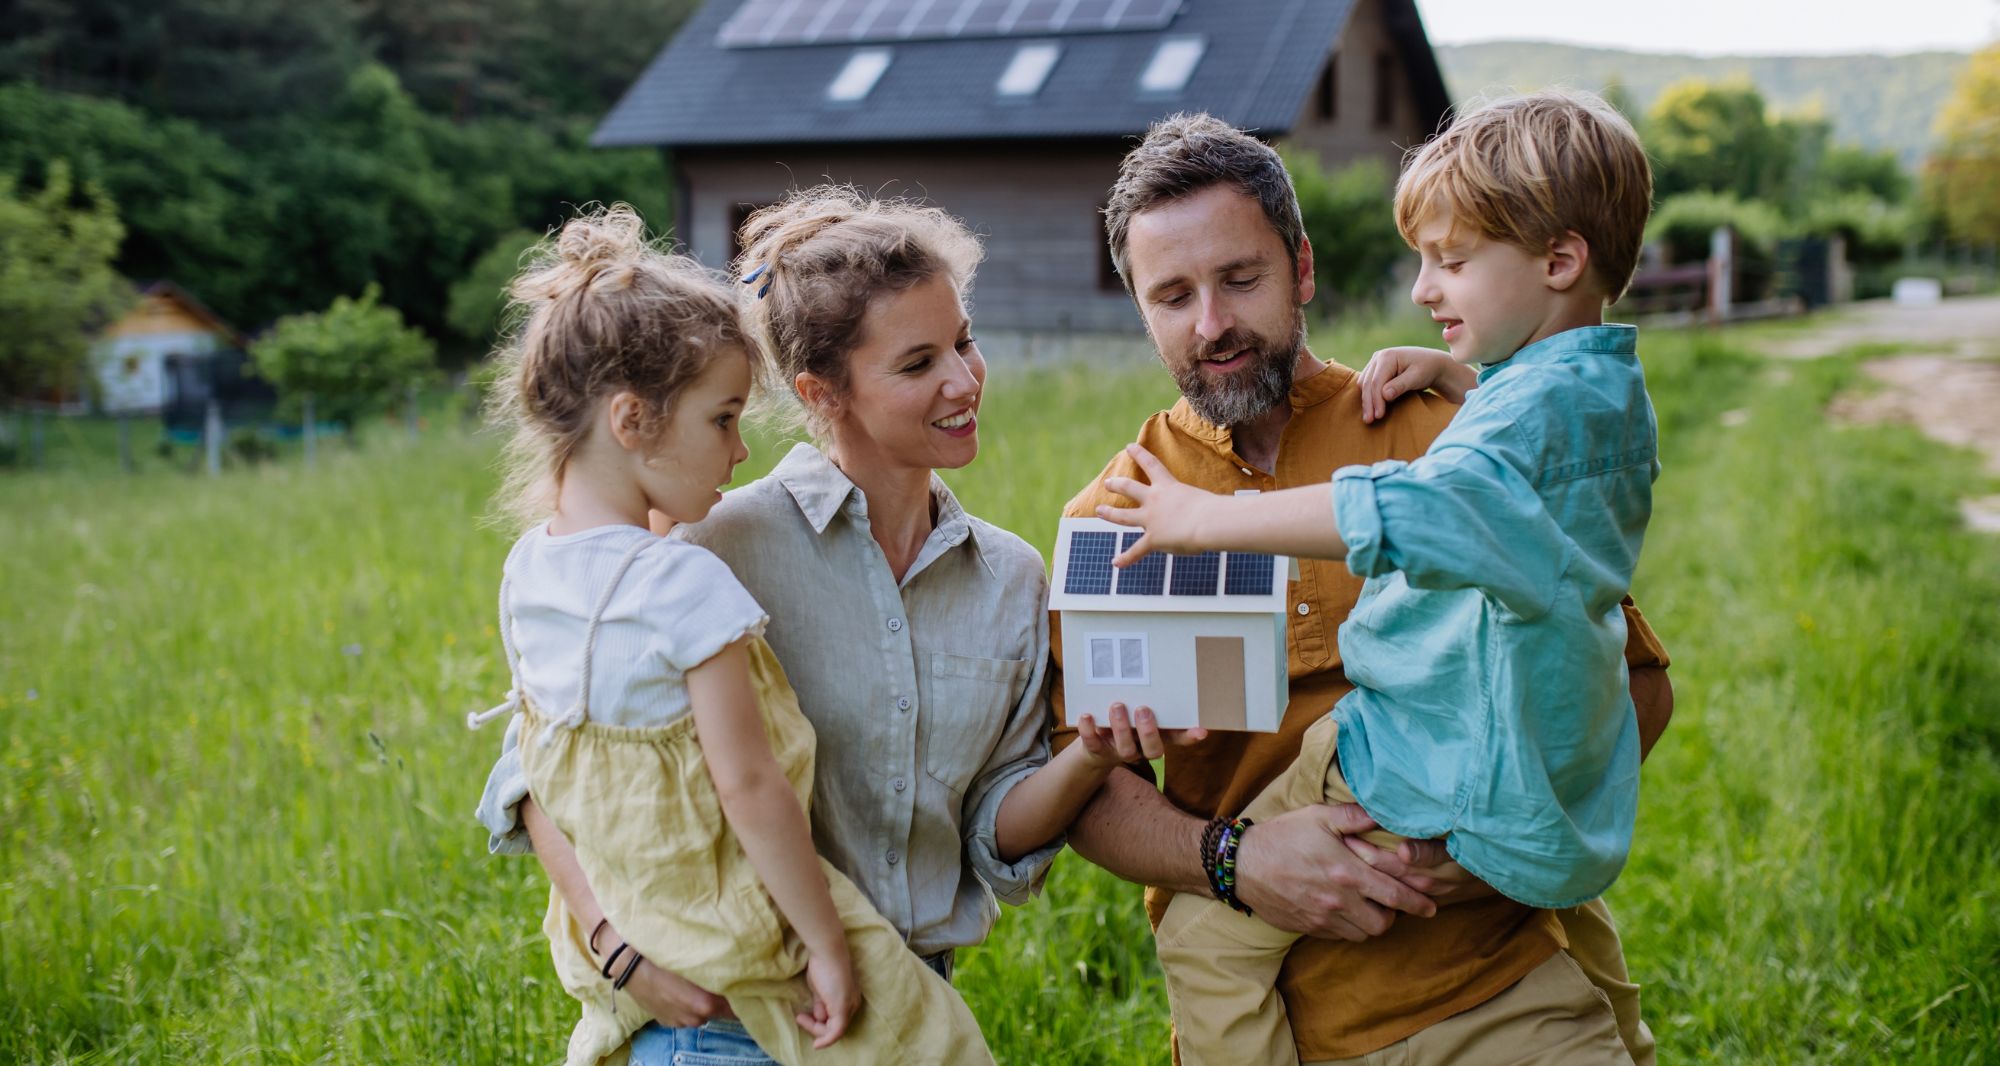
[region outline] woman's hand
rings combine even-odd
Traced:
[[[1137,506],[1123,509],[1101,504],[1097,509],[1097,517],[1120,525],[1143,528],[1142,538],[1113,559],[1114,566],[1125,567],[1153,552],[1192,553],[1206,548],[1197,531],[1206,512],[1228,498],[1180,483],[1156,457],[1136,442],[1125,449],[1148,479],[1146,483],[1122,476],[1105,479],[1104,488],[1133,500]]]
[[[726,1000],[694,985],[676,974],[658,967],[649,960],[642,960],[623,990],[662,1026],[669,1028],[692,1028],[718,1018],[734,1017]]]
[[[813,995],[812,1012],[795,1015],[799,1026],[813,1036],[815,1049],[823,1049],[833,1044],[844,1034],[852,1015],[860,1004],[850,957],[843,952],[837,958],[815,953],[808,958],[806,978]]]
[[[1107,769],[1144,759],[1149,760],[1163,758],[1166,747],[1190,744],[1205,738],[1208,732],[1202,727],[1176,730],[1160,730],[1152,709],[1143,706],[1130,713],[1124,703],[1112,703],[1107,712],[1108,725],[1099,725],[1091,715],[1085,714],[1076,723],[1077,741],[1086,753],[1085,758],[1096,768]]]
[[[1453,359],[1450,352],[1419,347],[1392,347],[1376,351],[1360,375],[1359,380],[1363,421],[1371,423],[1385,416],[1388,403],[1403,395],[1429,388],[1453,404],[1463,403],[1466,393],[1477,386],[1477,371]]]

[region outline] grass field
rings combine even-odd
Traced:
[[[89,433],[53,434],[49,470],[0,478],[0,1062],[544,1062],[558,1059],[573,1010],[551,978],[536,926],[546,883],[532,861],[490,859],[469,812],[500,736],[464,731],[463,712],[491,704],[506,687],[490,614],[506,534],[477,524],[492,486],[493,441],[440,426],[416,444],[384,431],[358,450],[326,448],[316,471],[289,460],[205,480],[151,459],[140,477],[121,476]],[[1675,655],[1676,720],[1649,764],[1634,862],[1611,894],[1666,1062],[2000,1062],[2000,861],[1985,834],[2000,820],[2000,542],[1959,531],[1954,499],[1980,487],[1974,463],[1899,428],[1837,429],[1821,417],[1825,400],[1856,377],[1851,358],[1772,370],[1744,337],[1657,333],[1642,342],[1665,445],[1665,471],[1636,595]],[[988,945],[962,955],[959,982],[1006,1063],[1163,1063],[1165,1007],[1135,889],[1066,854],[1039,901],[1006,914]],[[970,508],[1047,548],[1059,506],[1171,391],[1158,370],[997,370],[978,464],[951,478]],[[1323,337],[1317,350],[1353,361],[1395,333],[1389,328]],[[743,475],[761,472],[779,451],[763,443]]]

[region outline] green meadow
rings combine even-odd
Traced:
[[[552,976],[537,926],[547,884],[532,860],[490,858],[471,811],[501,731],[466,732],[463,715],[497,701],[507,684],[491,615],[507,532],[483,520],[494,483],[495,441],[441,416],[419,441],[386,426],[304,468],[295,455],[209,480],[147,454],[137,475],[120,474],[106,426],[51,425],[48,467],[0,477],[0,1063],[558,1062],[574,1011]],[[1610,896],[1666,1063],[2000,1062],[2000,861],[1989,833],[2000,820],[2000,541],[1961,531],[1955,500],[1983,486],[1975,462],[1900,427],[1839,428],[1822,415],[1830,396],[1859,382],[1855,356],[1780,365],[1757,356],[1755,334],[1658,332],[1642,340],[1666,455],[1636,597],[1672,651],[1677,714],[1648,765],[1635,857]],[[1166,1007],[1137,890],[1066,854],[1035,903],[1006,913],[987,945],[962,954],[958,982],[1006,1063],[1165,1063]],[[980,460],[950,478],[970,509],[1048,548],[1060,506],[1172,391],[1157,367],[994,369]],[[1402,325],[1325,333],[1316,350],[1357,364]],[[741,477],[767,469],[783,445],[763,440]]]

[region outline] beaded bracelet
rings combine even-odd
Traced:
[[[1204,875],[1213,896],[1221,898],[1221,890],[1216,874],[1216,853],[1221,833],[1230,823],[1230,819],[1221,817],[1210,820],[1206,825],[1200,839],[1198,852]]]
[[[1236,869],[1238,849],[1249,828],[1255,824],[1250,818],[1238,818],[1222,830],[1216,848],[1215,857],[1217,898],[1243,914],[1250,915],[1253,911],[1236,896]]]

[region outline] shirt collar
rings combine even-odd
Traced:
[[[1482,384],[1492,375],[1509,366],[1549,364],[1575,354],[1586,353],[1632,356],[1636,351],[1636,327],[1622,324],[1606,324],[1569,329],[1555,334],[1522,348],[1506,360],[1482,365],[1478,378]]]
[[[1351,384],[1357,376],[1356,372],[1338,363],[1326,362],[1322,370],[1302,380],[1295,380],[1287,399],[1295,411],[1311,408],[1337,395]],[[1195,413],[1184,396],[1169,410],[1169,420],[1178,428],[1189,435],[1226,450],[1232,447],[1233,436],[1229,428],[1214,425]]]
[[[867,517],[866,495],[815,445],[803,442],[796,444],[771,472],[771,476],[787,489],[816,534],[823,535],[835,516],[844,510],[857,519]],[[970,539],[977,551],[980,547],[976,524],[941,478],[933,471],[930,489],[937,517],[931,539],[950,549]]]

